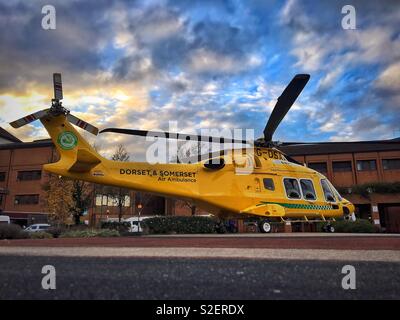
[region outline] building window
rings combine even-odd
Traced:
[[[376,170],[376,160],[358,160],[357,163],[357,170],[360,171],[372,171]]]
[[[129,195],[125,195],[124,206],[126,207],[130,207],[130,200],[131,200]]]
[[[326,201],[330,202],[334,202],[335,200],[333,193],[331,189],[327,180],[326,179],[322,179],[321,182],[321,184],[325,198]]]
[[[333,171],[334,172],[351,172],[352,170],[352,165],[351,161],[336,161],[332,163]]]
[[[102,204],[102,196],[101,194],[97,194],[95,198],[95,205],[97,206],[101,206]]]
[[[17,175],[17,180],[19,181],[23,181],[40,180],[41,178],[41,170],[32,170],[30,171],[19,171]]]
[[[300,189],[299,184],[297,180],[292,178],[285,178],[284,180],[284,184],[286,192],[288,198],[293,199],[300,199],[301,197]]]
[[[106,195],[97,194],[95,200],[95,205],[98,206],[103,206],[114,207],[118,206],[118,196]],[[130,196],[128,195],[121,195],[121,197],[124,197],[123,202],[123,206],[125,207],[129,207],[130,205]]]
[[[395,170],[400,169],[400,159],[383,159],[382,161],[384,171],[385,170]]]
[[[302,192],[305,200],[316,200],[316,195],[312,180],[306,179],[301,179],[300,182]]]
[[[273,179],[269,178],[264,178],[263,180],[264,188],[268,190],[274,191],[275,190],[274,183]]]
[[[2,205],[3,201],[3,196],[4,195],[0,194],[0,205]]]
[[[27,205],[38,204],[39,202],[39,195],[37,194],[33,194],[35,195],[16,195],[15,198],[15,204],[18,205]]]
[[[5,181],[6,173],[7,172],[0,172],[0,182],[1,182]]]
[[[317,162],[313,163],[308,163],[308,167],[317,171],[321,173],[327,173],[327,163],[325,162]]]

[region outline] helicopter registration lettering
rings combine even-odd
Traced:
[[[275,159],[282,160],[283,158],[280,152],[276,150],[271,149],[267,149],[257,148],[256,151],[257,156],[261,156],[266,160],[271,159]]]

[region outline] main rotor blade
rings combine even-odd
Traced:
[[[50,109],[44,109],[19,119],[9,123],[14,128],[18,128],[30,123],[41,118],[42,118],[48,114],[48,110]]]
[[[59,73],[54,73],[53,76],[54,97],[55,100],[62,100],[63,98],[62,81],[61,74]]]
[[[265,142],[270,142],[276,129],[291,107],[309,80],[310,75],[306,74],[297,74],[291,81],[285,89],[279,98],[271,114],[267,124],[264,130],[264,134]]]
[[[206,136],[200,135],[196,135],[180,133],[176,133],[156,131],[141,130],[131,129],[111,128],[107,128],[99,132],[104,133],[109,132],[125,134],[141,136],[145,137],[148,136],[159,137],[168,139],[187,140],[204,142],[225,143],[250,144],[251,142],[244,140],[240,140],[221,137]]]
[[[98,128],[78,118],[71,114],[68,114],[67,117],[68,120],[73,124],[97,136],[99,131]]]

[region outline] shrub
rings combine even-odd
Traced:
[[[120,235],[119,231],[115,230],[106,229],[102,229],[97,232],[97,236],[100,237],[119,237]]]
[[[66,230],[65,227],[57,226],[53,226],[46,229],[46,233],[48,233],[52,235],[52,237],[57,238]]]
[[[65,232],[60,235],[60,238],[82,238],[101,237],[116,237],[120,236],[119,232],[116,230],[103,229],[101,230],[90,229],[86,230],[82,230],[70,231]]]
[[[157,217],[145,219],[141,223],[142,228],[151,234],[170,234],[175,233],[180,234],[209,233],[214,233],[217,231],[219,224],[217,220],[212,218],[206,217],[199,217],[193,216],[189,217],[181,216],[170,216],[166,217]]]
[[[0,224],[0,239],[24,239],[29,238],[29,234],[23,231],[21,227],[19,225],[13,224]]]
[[[349,188],[338,188],[339,193],[344,195],[353,193],[358,194],[366,198],[370,198],[370,194],[372,193],[385,194],[389,194],[400,193],[400,182],[399,181],[395,182],[374,182],[356,185],[354,185]]]
[[[355,221],[339,220],[331,223],[337,233],[373,233],[378,232],[377,228],[367,220],[365,219],[358,219]],[[317,228],[318,231],[321,231],[323,226],[327,224],[328,223],[321,223]]]
[[[34,232],[36,233],[31,233],[30,236],[31,239],[52,239],[53,237],[54,236],[50,233],[46,232]]]
[[[101,222],[101,229],[117,230],[118,232],[123,233],[128,232],[130,229],[130,223],[128,222],[121,222],[111,221]]]

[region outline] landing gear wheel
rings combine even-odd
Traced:
[[[335,231],[334,227],[331,225],[329,224],[324,227],[324,231],[330,233],[334,233]]]
[[[270,223],[270,222],[266,221],[268,220],[262,220],[260,224],[260,228],[261,232],[266,233],[270,233],[272,231],[272,227]]]

